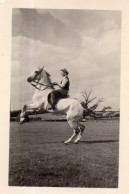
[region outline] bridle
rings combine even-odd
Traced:
[[[45,84],[43,84],[41,83],[35,80],[36,81],[32,81],[31,84],[31,85],[37,89],[42,91],[48,88],[52,88],[53,87]],[[41,89],[37,87],[38,84],[42,86],[45,86],[45,88]],[[33,82],[35,83],[32,83]]]

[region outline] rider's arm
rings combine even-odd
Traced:
[[[58,85],[62,90],[63,86],[64,88],[66,84],[67,84],[68,80],[65,76],[60,84],[59,84],[56,82],[51,83],[54,85]]]

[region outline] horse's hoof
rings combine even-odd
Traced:
[[[64,144],[66,144],[66,145],[70,143],[67,141],[65,141]]]
[[[74,144],[78,144],[79,141],[74,141]]]

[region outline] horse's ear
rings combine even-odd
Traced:
[[[44,66],[40,66],[37,68],[41,70],[44,69],[45,65]]]
[[[40,71],[41,72],[44,68],[46,66],[40,66],[39,68],[38,66],[38,71]]]
[[[42,71],[44,69],[45,65],[43,66],[41,66],[40,69]]]

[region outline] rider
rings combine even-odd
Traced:
[[[69,83],[68,72],[66,69],[61,69],[61,75],[63,78],[60,84],[59,84],[55,82],[52,83],[52,85],[56,85],[60,88],[59,89],[53,90],[48,96],[48,102],[50,103],[51,107],[49,109],[50,111],[54,111],[55,110],[55,106],[57,102],[60,98],[66,98],[68,96],[70,81]]]

